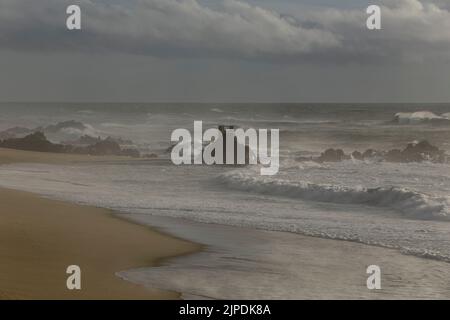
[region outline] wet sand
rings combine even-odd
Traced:
[[[109,210],[76,205],[42,198],[29,193],[4,189],[0,189],[0,299],[174,299],[179,297],[178,293],[146,288],[131,283],[116,276],[117,272],[133,268],[155,266],[164,258],[188,254],[200,249],[199,245],[168,236],[144,226],[138,225],[117,217]],[[29,152],[0,149],[0,164],[19,162],[38,162],[63,163],[69,161],[104,161],[112,159],[100,157],[90,157]],[[81,290],[68,290],[66,284],[67,277],[66,270],[69,265],[77,265],[81,267]]]

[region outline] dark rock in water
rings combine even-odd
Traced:
[[[0,142],[0,147],[7,148],[30,151],[48,152],[52,152],[59,153],[64,152],[66,149],[64,145],[54,144],[47,140],[45,136],[42,132],[36,132],[21,138],[17,138],[7,139]]]
[[[59,144],[55,144],[47,140],[46,136],[41,132],[36,132],[21,138],[17,138],[7,139],[0,142],[0,147],[20,150],[44,152],[81,154],[98,155],[111,155],[122,156],[139,157],[140,155],[138,150],[132,149],[121,149],[120,145],[117,142],[109,140],[101,140],[93,144],[86,147],[82,146],[76,146]]]
[[[436,147],[432,145],[427,141],[422,141],[418,143],[412,143],[408,144],[406,148],[402,152],[402,157],[404,162],[414,162],[429,161],[440,162],[444,161],[445,157],[445,152]]]
[[[403,163],[428,161],[436,163],[447,163],[450,159],[448,155],[437,147],[432,145],[427,141],[417,142],[408,144],[406,148],[402,150],[398,149],[393,149],[386,152],[369,149],[362,154],[358,151],[354,151],[349,157],[340,149],[329,149],[324,152],[318,157],[315,158],[311,157],[306,158],[302,157],[295,159],[299,161],[334,162],[337,162],[349,159],[362,160],[369,160],[393,162],[398,162]]]
[[[403,162],[402,151],[398,149],[394,149],[387,152],[384,157],[385,161],[390,162]]]
[[[21,127],[16,127],[0,132],[0,147],[22,150],[45,152],[68,153],[99,155],[120,155],[134,157],[140,157],[140,153],[137,149],[129,147],[133,145],[133,142],[119,138],[108,137],[104,140],[100,137],[93,137],[88,135],[84,135],[73,141],[66,142],[62,144],[53,143],[46,138],[45,134],[51,135],[65,129],[75,129],[81,131],[90,128],[81,122],[70,120],[47,126],[34,129],[30,129]],[[122,149],[121,145],[126,145],[126,148]]]
[[[82,136],[76,140],[68,141],[64,142],[64,144],[83,146],[91,145],[99,142],[103,140],[99,137],[93,137],[88,135],[84,135]]]
[[[238,141],[238,137],[236,136],[235,131],[238,128],[234,126],[219,125],[218,128],[222,136],[223,148],[223,161],[222,159],[223,164],[227,165],[227,155],[228,139],[231,139],[227,134],[227,129],[234,132],[231,138],[233,139],[233,152],[234,156],[232,165],[246,165],[250,164],[250,160],[256,159],[256,157],[249,147],[246,143],[242,143]],[[238,150],[243,150],[244,155],[244,159],[239,164],[238,157]],[[202,152],[202,156],[206,148],[209,145],[210,141],[203,141]],[[165,153],[170,153],[174,150],[172,149],[178,144],[174,144],[166,149]],[[215,149],[211,153],[212,156],[215,156]]]
[[[362,154],[363,158],[364,159],[368,159],[376,157],[378,154],[379,153],[375,150],[371,149],[368,149]]]
[[[120,145],[116,142],[108,140],[104,140],[87,147],[88,153],[88,154],[93,155],[120,155],[122,150],[121,151]]]
[[[352,158],[356,160],[363,160],[364,158],[362,153],[358,151],[354,151],[351,155]]]
[[[349,158],[349,157],[345,155],[344,151],[341,149],[328,149],[320,155],[317,159],[318,162],[337,162],[342,161]]]

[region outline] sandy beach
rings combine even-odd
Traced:
[[[126,157],[116,156],[92,156],[88,155],[68,154],[62,154],[17,150],[10,149],[0,148],[0,165],[16,163],[37,163],[60,164],[76,163],[91,162],[118,161],[123,160],[130,161],[130,158]]]
[[[108,210],[75,205],[46,199],[24,192],[0,189],[0,299],[170,299],[179,298],[177,293],[146,289],[121,279],[115,275],[117,272],[132,268],[156,265],[161,259],[189,253],[199,249],[197,245],[167,236],[143,226],[137,225],[116,217]],[[23,162],[45,162],[84,161],[86,157],[70,156],[8,150],[2,149],[0,153],[0,163]],[[80,265],[82,272],[82,290],[69,291],[66,287],[66,268],[70,265]]]
[[[195,251],[198,247],[190,243],[169,237],[142,226],[136,225],[115,217],[108,210],[78,206],[61,202],[44,199],[28,193],[1,189],[0,194],[0,271],[0,298],[13,299],[166,299],[178,298],[177,294],[154,290],[150,291],[118,278],[116,272],[132,268],[156,265],[160,259]],[[82,290],[69,291],[66,287],[66,267],[74,264],[80,266],[82,271]]]

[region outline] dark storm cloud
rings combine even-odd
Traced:
[[[331,32],[319,29],[304,28],[274,12],[233,0],[223,1],[220,8],[212,9],[201,5],[195,0],[164,0],[130,1],[112,5],[102,2],[79,1],[83,14],[83,30],[79,32],[68,32],[62,22],[64,6],[59,0],[32,1],[8,0],[1,5],[7,9],[0,12],[0,28],[2,36],[1,46],[5,48],[46,50],[47,49],[72,50],[77,49],[112,50],[110,51],[144,54],[165,54],[179,56],[190,54],[205,56],[217,54],[239,56],[280,55],[296,55],[334,47],[340,44]]]
[[[155,56],[210,58],[211,57],[278,60],[286,62],[299,60],[324,62],[397,60],[402,59],[417,61],[430,57],[447,59],[450,46],[450,13],[448,8],[441,4],[416,0],[382,0],[382,31],[368,31],[365,26],[367,14],[359,9],[327,8],[304,10],[290,14],[279,12],[248,4],[242,0],[221,0],[209,7],[196,0],[65,1],[57,0],[28,1],[24,0],[2,0],[0,15],[0,48],[12,50],[65,51],[128,53]],[[83,17],[83,31],[71,32],[65,29],[65,9],[69,3],[81,5]]]
[[[359,0],[97,0],[0,0],[0,101],[74,101],[121,102],[126,101],[209,102],[450,102],[450,57],[450,5],[448,0],[377,0],[372,3],[382,5],[382,31],[367,31],[365,7],[372,1]],[[82,9],[82,31],[67,31],[66,26],[66,7],[71,4],[79,4]]]

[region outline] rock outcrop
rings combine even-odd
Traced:
[[[13,138],[0,141],[0,147],[20,150],[44,152],[65,153],[79,154],[96,155],[112,155],[121,156],[140,157],[140,154],[138,150],[130,148],[126,149],[122,149],[118,142],[109,139],[101,140],[101,139],[93,144],[86,146],[77,146],[52,143],[46,137],[44,133],[40,132],[36,132],[21,138]]]
[[[313,161],[321,163],[326,162],[337,162],[350,159],[361,160],[370,160],[392,162],[399,162],[404,163],[430,161],[436,163],[450,163],[450,156],[445,153],[445,151],[441,150],[437,147],[432,145],[427,141],[417,142],[409,143],[403,150],[399,149],[394,149],[386,151],[381,151],[372,149],[368,149],[362,153],[358,151],[355,151],[348,155],[341,149],[329,149],[325,151],[318,157],[302,157],[296,159],[299,161]]]
[[[244,157],[242,165],[246,165],[250,164],[250,159],[255,159],[256,157],[248,145],[243,143],[239,142],[237,137],[235,135],[233,138],[234,142],[233,144],[234,148],[233,152],[234,156],[233,163],[232,165],[238,165],[238,147],[240,150],[244,150]],[[223,143],[223,163],[226,164],[227,154],[227,130],[236,130],[238,127],[232,126],[219,125],[218,128],[222,135]],[[166,149],[165,153],[171,153],[176,144],[173,144]],[[205,149],[208,145],[208,142],[203,142],[202,151],[201,157]],[[212,155],[215,156],[215,152],[213,150]]]
[[[341,149],[328,149],[320,155],[316,160],[318,162],[339,162],[350,158],[349,156],[345,155],[344,151]]]
[[[58,144],[54,144],[47,140],[46,136],[41,132],[36,132],[26,136],[23,138],[13,138],[4,140],[0,142],[0,147],[14,149],[30,151],[49,152],[61,153],[66,151],[66,146]]]
[[[82,134],[85,132],[94,132],[93,128],[81,122],[73,120],[69,120],[46,126],[43,126],[32,129],[21,127],[15,127],[0,132],[0,147],[31,151],[84,154],[97,155],[123,155],[133,157],[140,157],[140,153],[133,145],[133,141],[112,137],[108,137],[104,139],[87,134]],[[64,141],[59,143],[52,143],[47,137],[54,141]],[[69,138],[73,140],[65,141],[61,137]]]

